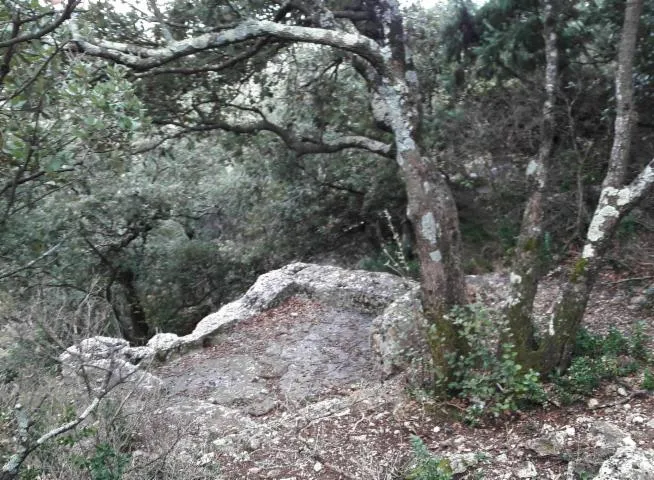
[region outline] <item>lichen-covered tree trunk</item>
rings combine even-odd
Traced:
[[[516,348],[518,362],[526,367],[533,367],[538,360],[533,354],[537,349],[532,313],[533,305],[539,281],[542,276],[542,251],[545,190],[552,157],[554,124],[554,109],[558,79],[558,55],[554,0],[541,0],[544,27],[543,34],[545,45],[546,62],[545,73],[545,95],[541,123],[541,141],[538,156],[529,162],[526,173],[529,196],[525,208],[510,278],[511,289],[505,312],[513,342]]]
[[[570,273],[568,282],[557,300],[550,319],[547,331],[539,349],[541,370],[546,373],[555,368],[563,370],[569,365],[576,336],[593,286],[604,257],[621,219],[645,196],[651,191],[654,184],[654,159],[650,162],[630,184],[623,186],[625,173],[629,158],[632,130],[634,121],[632,76],[638,26],[643,6],[643,0],[632,0],[626,3],[625,16],[618,56],[618,71],[616,77],[616,115],[613,146],[600,198],[587,233],[582,254]]]
[[[419,130],[421,118],[418,81],[411,60],[406,50],[402,19],[396,1],[380,2],[380,13],[386,37],[388,67],[385,77],[380,79],[374,97],[378,103],[373,109],[377,117],[388,125],[394,134],[397,159],[406,187],[408,200],[407,215],[413,226],[421,272],[421,286],[424,310],[429,320],[436,328],[436,335],[432,340],[434,360],[438,376],[448,377],[447,353],[462,353],[467,349],[464,341],[457,336],[454,327],[446,315],[453,306],[465,303],[465,285],[460,256],[461,242],[457,208],[451,191],[444,177],[433,164],[429,162],[420,146]]]
[[[599,270],[602,266],[605,254],[621,220],[633,207],[652,191],[654,184],[654,158],[643,170],[635,180],[623,188],[605,187],[602,191],[600,199],[587,234],[585,245],[581,256],[570,272],[568,281],[556,302],[545,337],[540,348],[541,370],[546,373],[555,369],[564,370],[569,365],[575,341],[587,303]]]

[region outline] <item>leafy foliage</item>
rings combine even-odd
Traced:
[[[472,304],[462,307],[457,307],[450,312],[449,318],[457,328],[456,334],[467,342],[467,354],[458,356],[452,355],[448,358],[452,380],[447,386],[448,391],[466,401],[466,420],[475,423],[481,418],[489,414],[495,417],[516,411],[527,406],[544,402],[545,395],[538,373],[532,370],[526,371],[516,361],[516,353],[510,342],[501,343],[499,356],[497,345],[504,328],[501,318],[481,306]]]
[[[569,403],[592,394],[601,384],[605,380],[610,380],[634,374],[650,363],[652,354],[648,351],[643,323],[637,325],[630,336],[626,336],[615,328],[611,328],[606,335],[594,334],[585,329],[581,329],[576,341],[575,352],[572,363],[566,372],[555,379],[559,395],[564,402]],[[648,368],[643,371],[643,383],[648,384]]]
[[[403,478],[407,480],[449,480],[453,478],[449,460],[436,457],[431,454],[422,440],[416,436],[411,436],[411,443],[413,454],[413,465]]]

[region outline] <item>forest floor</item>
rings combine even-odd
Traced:
[[[614,442],[654,449],[654,399],[640,390],[640,377],[634,376],[603,384],[591,399],[563,407],[554,399],[543,407],[471,426],[458,419],[456,402],[437,403],[419,391],[408,389],[406,378],[399,376],[382,383],[374,373],[367,336],[372,317],[351,311],[333,309],[296,296],[280,306],[240,323],[211,347],[184,356],[153,371],[179,400],[192,398],[237,411],[249,418],[249,431],[242,424],[232,424],[233,433],[242,433],[236,445],[222,438],[213,438],[208,459],[218,464],[223,479],[395,479],[412,461],[411,439],[418,436],[433,455],[469,465],[457,478],[509,479],[514,478],[563,479],[592,478],[602,461],[600,439],[613,435]],[[643,281],[618,277],[608,271],[602,274],[588,306],[584,322],[588,330],[605,333],[613,326],[628,335],[638,322],[644,321],[646,333],[653,339],[653,309],[642,306]],[[544,281],[537,300],[538,310],[544,314],[552,306],[562,279],[553,274]],[[491,303],[501,299],[505,282],[498,275],[488,277],[498,290],[482,297]]]

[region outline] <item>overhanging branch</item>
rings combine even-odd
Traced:
[[[80,2],[80,0],[69,0],[61,14],[54,20],[39,30],[10,38],[4,41],[0,41],[0,48],[5,48],[17,44],[40,38],[54,31],[65,21],[72,17],[70,16]]]
[[[384,59],[380,48],[374,41],[362,35],[333,30],[286,25],[266,20],[246,20],[233,28],[217,32],[207,33],[194,37],[169,43],[163,47],[153,48],[138,46],[127,43],[92,38],[88,39],[82,36],[73,22],[71,26],[73,39],[86,54],[111,60],[141,71],[152,69],[181,58],[190,56],[200,52],[216,49],[264,37],[272,37],[282,40],[317,44],[330,46],[358,54],[379,68],[383,67]]]

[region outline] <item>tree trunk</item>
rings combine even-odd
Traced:
[[[452,307],[466,302],[464,277],[461,265],[461,241],[457,208],[451,191],[444,177],[433,164],[427,160],[420,146],[419,130],[421,119],[419,87],[411,59],[406,50],[402,20],[397,3],[393,1],[380,2],[380,21],[386,34],[386,44],[390,50],[386,75],[377,81],[373,111],[378,119],[388,125],[394,134],[397,159],[406,187],[408,200],[407,215],[413,226],[421,272],[421,288],[425,313],[430,322],[436,327],[436,335],[431,340],[437,376],[444,378],[450,376],[446,358],[450,352],[460,354],[468,350],[465,342],[456,335],[456,330],[446,315]]]
[[[146,319],[145,311],[141,303],[137,288],[135,284],[135,274],[131,270],[120,268],[114,272],[113,282],[114,280],[120,288],[120,295],[118,299],[116,294],[112,292],[111,285],[111,281],[107,289],[107,299],[112,306],[113,311],[118,323],[121,335],[132,344],[137,345],[144,345],[150,337],[150,329]]]
[[[641,200],[652,191],[654,184],[654,158],[631,184],[620,189],[609,187],[604,188],[590,225],[582,255],[576,263],[569,275],[568,281],[558,299],[551,317],[547,332],[540,350],[541,371],[546,374],[555,369],[562,371],[569,366],[575,341],[587,303],[598,273],[604,262],[604,256],[610,245],[621,219]]]
[[[635,118],[632,105],[633,99],[632,75],[639,19],[643,8],[643,0],[630,0],[626,5],[625,17],[618,57],[618,72],[616,76],[616,115],[613,146],[608,168],[600,198],[587,233],[582,254],[570,273],[568,281],[555,305],[545,337],[540,348],[541,370],[546,373],[556,368],[563,370],[569,366],[575,341],[591,291],[607,250],[621,219],[646,195],[651,191],[654,184],[654,159],[647,165],[636,179],[626,186],[622,187],[629,156],[632,129]]]
[[[556,26],[556,13],[553,0],[541,0],[541,6],[543,13],[543,32],[546,62],[545,73],[545,95],[541,123],[541,138],[538,156],[529,162],[526,173],[529,195],[524,211],[521,228],[510,278],[511,289],[505,312],[511,335],[510,341],[516,346],[517,362],[527,368],[535,367],[538,359],[533,355],[537,348],[532,312],[538,284],[543,272],[543,242],[544,198],[547,179],[551,164],[555,116],[554,111],[558,79],[558,56]]]

